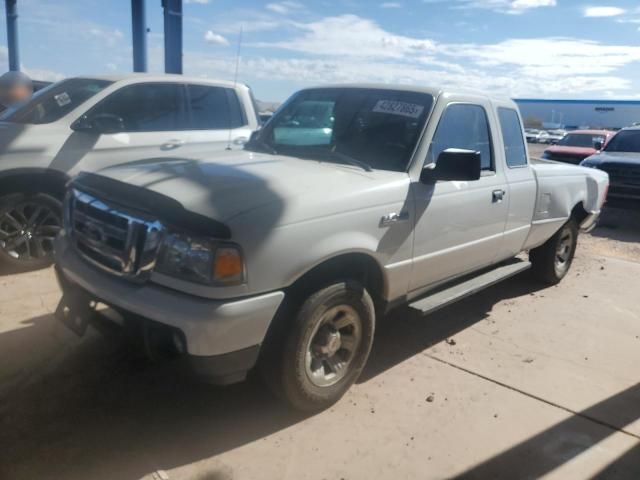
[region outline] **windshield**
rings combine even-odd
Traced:
[[[247,149],[278,153],[304,158],[334,161],[356,164],[369,168],[396,171],[405,171],[432,105],[433,98],[430,94],[381,89],[347,88],[308,89],[295,95],[279,110],[254,140],[247,145]]]
[[[622,130],[615,135],[610,141],[604,150],[608,152],[636,152],[640,153],[640,130]]]
[[[6,121],[24,124],[44,124],[56,121],[111,84],[112,82],[103,80],[72,78],[51,85],[37,92],[25,103],[19,104],[5,111],[0,117],[0,121]]]
[[[606,137],[602,135],[586,134],[570,134],[572,133],[565,135],[562,139],[558,141],[557,145],[562,146],[580,147],[589,148],[594,148],[595,142],[600,142],[604,143]]]

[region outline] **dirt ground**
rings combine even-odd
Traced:
[[[50,270],[0,277],[0,479],[324,479],[475,478],[640,479],[640,213],[608,209],[597,231],[581,237],[577,258],[569,276],[558,287],[544,288],[524,274],[429,316],[405,308],[379,323],[373,353],[362,377],[341,402],[325,412],[308,417],[289,411],[273,398],[256,379],[226,388],[216,388],[187,381],[179,370],[163,365],[150,365],[126,349],[122,343],[92,332],[80,340],[51,317],[60,294]]]

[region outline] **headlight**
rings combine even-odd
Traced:
[[[244,282],[244,263],[241,251],[237,245],[217,242],[212,240],[181,234],[168,234],[161,247],[155,269],[158,272],[188,281],[202,284],[224,286],[240,284]]]

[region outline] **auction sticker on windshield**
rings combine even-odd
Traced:
[[[424,109],[424,106],[407,102],[390,100],[379,100],[375,105],[373,109],[374,112],[398,115],[413,118],[418,118],[422,113]]]

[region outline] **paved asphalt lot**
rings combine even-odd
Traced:
[[[193,384],[167,365],[149,365],[116,341],[91,333],[80,340],[51,317],[59,295],[51,270],[0,277],[0,479],[326,479],[475,478],[640,479],[640,214],[609,209],[595,233],[581,237],[577,259],[568,278],[558,287],[544,288],[523,274],[425,318],[407,308],[380,322],[370,362],[358,384],[332,409],[308,418],[284,409],[255,379],[225,389]]]

